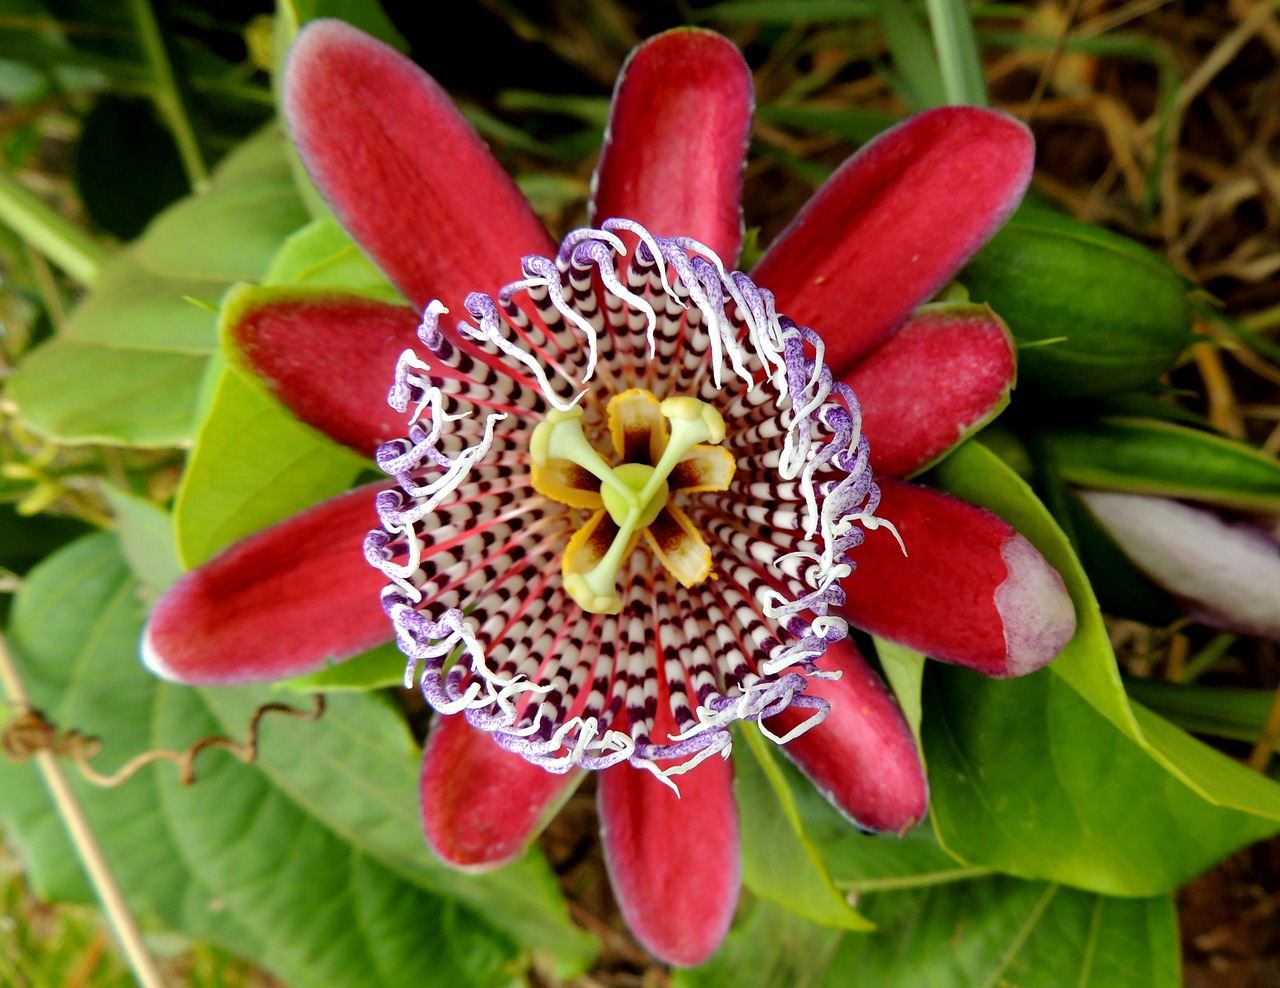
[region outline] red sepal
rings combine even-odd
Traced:
[[[1026,126],[1005,114],[972,107],[944,107],[918,114],[880,136],[844,163],[824,184],[770,247],[752,273],[753,280],[775,292],[778,310],[821,333],[827,345],[826,362],[838,375],[881,342],[921,303],[938,291],[1003,223],[1021,199],[1032,173],[1034,145]]]
[[[624,763],[600,772],[598,800],[605,857],[611,883],[627,925],[646,948],[657,957],[674,965],[693,966],[707,959],[723,941],[732,919],[741,887],[740,845],[736,804],[732,792],[732,763],[713,755],[685,775],[674,777],[680,791],[679,797],[653,775]]]
[[[934,490],[881,478],[882,500],[876,514],[894,523],[908,552],[905,556],[891,533],[884,529],[870,532],[862,545],[853,550],[857,570],[842,582],[848,598],[840,612],[854,625],[938,659],[966,666],[993,677],[1005,678],[1031,673],[1049,662],[1069,641],[1075,630],[1075,610],[1060,576],[1028,541],[995,514]]]
[[[378,601],[386,577],[364,561],[362,547],[366,533],[378,523],[373,496],[385,483],[348,491],[233,544],[209,562],[183,575],[161,598],[151,615],[143,640],[143,661],[160,676],[183,683],[217,685],[276,680],[321,669],[328,661],[342,661],[389,640],[393,630]]]
[[[472,870],[484,870],[502,865],[521,856],[572,788],[582,780],[581,770],[555,775],[500,747],[489,735],[470,726],[463,715],[439,716],[429,735],[424,752],[420,796],[425,833],[434,852],[451,865]]]
[[[406,415],[388,407],[387,398],[399,353],[417,343],[416,330],[422,318],[414,309],[347,294],[310,290],[246,287],[229,298],[224,308],[224,329],[232,353],[285,405],[301,420],[365,456],[372,456],[378,445],[403,433]]]
[[[818,664],[823,669],[843,672],[838,680],[811,679],[807,693],[827,699],[832,708],[823,722],[779,748],[808,776],[823,795],[863,830],[902,833],[918,824],[928,810],[928,785],[911,730],[894,699],[850,640],[832,643]],[[766,721],[770,730],[781,736],[810,716],[811,712],[793,707]]]
[[[531,207],[466,120],[434,80],[396,50],[340,21],[325,19],[310,22],[298,34],[285,67],[284,110],[293,139],[311,177],[353,238],[417,308],[438,297],[457,317],[465,317],[461,302],[471,290],[492,293],[519,277],[519,258],[530,253],[549,255],[556,249]]]
[[[1013,340],[1003,322],[985,306],[965,305],[921,309],[895,334],[843,378],[854,390],[862,407],[863,430],[870,443],[870,462],[875,473],[892,477],[908,476],[926,467],[998,414],[1007,405],[1017,370]]]
[[[702,29],[680,28],[656,36],[632,51],[618,78],[590,210],[593,227],[609,217],[624,217],[638,222],[657,236],[690,236],[712,248],[728,266],[736,259],[742,241],[741,194],[743,165],[753,109],[753,79],[737,47],[722,36]]]

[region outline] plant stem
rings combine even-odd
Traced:
[[[1280,736],[1280,688],[1274,694],[1272,704],[1262,730],[1248,759],[1248,766],[1257,772],[1265,773],[1277,746],[1277,740]]]
[[[926,7],[948,102],[953,105],[988,106],[989,102],[980,54],[969,9],[965,0],[926,0]]]
[[[95,283],[106,255],[102,247],[86,233],[28,189],[8,169],[0,168],[0,220],[78,282],[87,287]]]
[[[98,843],[87,818],[53,752],[47,749],[36,752],[34,757],[74,846],[113,928],[132,971],[142,988],[165,988],[165,984],[142,939],[141,933]],[[16,666],[4,637],[0,634],[0,681],[15,707],[22,711],[31,708]]]
[[[155,86],[153,98],[173,134],[192,192],[202,192],[208,184],[209,173],[194,130],[186,112],[160,28],[149,0],[130,0],[131,11]]]

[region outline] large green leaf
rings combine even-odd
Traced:
[[[168,512],[150,500],[109,485],[104,485],[103,492],[117,521],[117,532],[123,554],[131,570],[149,595],[158,597],[181,575],[181,568],[174,546],[172,518]]]
[[[141,446],[179,445],[191,439],[194,404],[204,366],[216,343],[213,312],[226,288],[234,281],[261,278],[283,238],[307,219],[289,176],[282,136],[274,129],[265,131],[238,148],[216,172],[208,192],[181,200],[159,216],[140,239],[106,264],[97,286],[74,311],[62,333],[30,354],[16,371],[10,386],[24,418],[45,434],[64,442],[99,442]]]
[[[417,796],[421,753],[402,720],[382,695],[357,692],[330,693],[324,719],[314,724],[293,719],[276,719],[265,725],[261,769],[277,788],[328,828],[362,850],[364,854],[421,887],[461,900],[531,948],[549,953],[567,973],[585,967],[595,949],[591,938],[571,925],[552,872],[538,853],[532,853],[498,872],[464,877],[431,854],[423,837]],[[201,698],[224,732],[240,733],[258,704],[280,700],[270,686],[235,690],[215,688],[200,689]]]
[[[450,872],[427,855],[416,818],[416,747],[391,709],[371,696],[337,698],[329,715],[315,724],[269,717],[262,730],[264,768],[244,766],[216,752],[201,756],[196,786],[179,787],[172,765],[153,767],[118,790],[77,787],[135,909],[151,921],[217,939],[280,973],[289,983],[337,985],[453,984],[486,986],[509,983],[521,960],[512,935],[551,955],[565,972],[581,969],[589,957],[590,943],[570,926],[544,865],[532,858],[513,870],[477,879]],[[104,768],[154,746],[181,748],[209,734],[243,735],[255,699],[244,691],[199,691],[156,682],[135,658],[142,619],[136,590],[113,535],[98,535],[76,543],[39,567],[20,593],[11,631],[34,702],[58,721],[104,737]],[[0,762],[4,818],[25,849],[38,887],[47,895],[86,898],[85,889],[33,768]]]
[[[1110,898],[1053,885],[1023,882],[1000,876],[879,898],[868,906],[868,912],[881,926],[872,937],[845,936],[825,979],[816,984],[833,988],[850,985],[949,988],[1016,986],[1020,988],[1130,988],[1176,988],[1181,984],[1176,914],[1170,896],[1136,899]]]
[[[161,776],[159,810],[191,874],[216,892],[220,906],[259,933],[262,943],[260,960],[289,983],[303,985],[397,986],[407,984],[496,986],[514,984],[515,947],[480,917],[447,896],[432,894],[411,883],[305,811],[261,773],[244,768],[227,759],[211,761],[196,785],[183,788],[171,773]],[[157,742],[178,745],[221,729],[194,692],[166,685],[157,692],[154,720]]]
[[[901,837],[895,834],[869,834],[860,832],[789,764],[784,764],[784,773],[794,795],[795,804],[805,831],[818,851],[825,867],[836,887],[855,902],[870,901],[875,894],[953,882],[987,874],[989,869],[963,864],[941,847],[930,828],[922,824]]]
[[[1048,671],[1015,680],[993,681],[964,670],[935,666],[926,679],[923,741],[930,768],[933,818],[942,843],[961,859],[1029,878],[1043,878],[1117,895],[1152,895],[1176,887],[1241,846],[1280,830],[1280,787],[1143,711],[1141,721],[1147,743],[1142,745],[1110,724],[1066,683]],[[1177,776],[1168,770],[1169,762],[1179,766]]]
[[[257,383],[232,366],[224,367],[214,386],[212,402],[200,427],[175,508],[179,550],[188,566],[200,564],[229,543],[349,487],[368,462],[300,422]],[[269,284],[343,288],[356,293],[388,299],[397,297],[384,278],[362,255],[334,220],[317,220],[290,237],[273,260],[264,282]]]
[[[711,960],[700,967],[672,971],[671,988],[810,988],[819,983],[830,968],[836,952],[847,934],[842,930],[813,923],[794,913],[761,899],[753,902],[748,913],[731,930],[724,944]],[[876,987],[890,988],[892,981]]]
[[[673,973],[673,988],[962,988],[1133,988],[1176,988],[1180,983],[1176,916],[1171,898],[1119,899],[1000,876],[877,897],[866,909],[879,926],[872,934],[853,934],[814,925],[763,901],[755,902],[716,956],[702,967]]]
[[[818,849],[810,837],[798,810],[792,777],[787,774],[769,742],[754,727],[744,727],[738,733],[739,744],[735,756],[736,791],[740,812],[744,884],[758,895],[820,924],[854,930],[870,930],[870,924],[851,907],[846,897],[836,887]],[[741,754],[742,747],[750,748],[750,754]]]
[[[32,572],[16,599],[9,628],[12,645],[33,704],[59,726],[102,736],[105,747],[95,766],[111,772],[136,753],[150,749],[155,682],[136,659],[140,612],[135,587],[113,535],[100,534],[84,538],[61,550]],[[160,771],[152,768],[119,789],[99,789],[82,782],[71,772],[73,787],[136,914],[145,925],[174,927],[194,935],[210,937],[252,953],[254,938],[234,915],[209,908],[216,892],[185,872],[173,835],[155,815]],[[0,758],[0,815],[10,836],[19,844],[26,870],[38,894],[46,898],[89,903],[93,896],[33,763],[17,764]]]
[[[349,487],[363,468],[364,460],[298,421],[233,369],[224,369],[215,387],[210,415],[201,426],[175,505],[175,520],[180,556],[186,566],[199,565],[230,543]]]
[[[1090,585],[1063,534],[1027,486],[995,455],[973,441],[961,447],[932,474],[945,490],[996,511],[1032,541],[1062,575],[1077,609],[1077,635],[1046,671],[1023,680],[995,682],[954,670],[936,670],[924,721],[924,748],[930,766],[935,822],[945,845],[967,862],[1124,894],[1148,894],[1172,887],[1235,848],[1280,829],[1280,786],[1245,769],[1127,700]],[[1159,832],[1165,855],[1144,854],[1133,837],[1134,832]],[[1110,784],[1124,775],[1149,799],[1135,799]],[[1028,810],[1053,822],[1038,831],[1026,829]]]

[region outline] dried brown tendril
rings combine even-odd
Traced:
[[[245,742],[241,743],[224,736],[212,736],[199,739],[184,751],[161,749],[144,752],[131,759],[110,775],[100,773],[88,763],[101,752],[102,740],[74,729],[60,729],[40,711],[33,708],[19,711],[0,732],[0,749],[10,760],[22,762],[43,751],[71,760],[85,779],[95,785],[107,788],[121,786],[148,764],[160,761],[172,762],[178,766],[179,780],[184,786],[196,782],[195,760],[203,750],[220,747],[245,764],[253,764],[258,756],[258,736],[260,720],[268,713],[275,712],[311,722],[318,720],[325,711],[325,697],[315,693],[313,710],[307,711],[282,703],[266,703],[255,709],[248,723]]]

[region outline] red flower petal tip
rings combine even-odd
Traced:
[[[618,78],[590,205],[591,226],[613,217],[631,218],[659,236],[690,236],[707,245],[729,264],[738,254],[742,237],[741,193],[743,164],[754,104],[752,75],[737,47],[720,35],[697,28],[679,28],[656,36],[634,50]]]
[[[1004,671],[996,674],[1006,678],[1026,675],[1043,667],[1063,649],[1074,635],[1076,627],[1075,609],[1062,578],[1037,549],[1021,534],[1013,534],[1000,549],[1009,574],[995,591],[994,600],[1003,626],[1006,645],[1006,663]]]
[[[304,422],[365,456],[372,456],[380,444],[398,435],[404,416],[390,409],[385,398],[392,379],[388,372],[405,348],[413,343],[421,315],[409,307],[326,291],[273,288],[240,288],[224,303],[223,333],[234,360],[266,385],[269,391]]]
[[[929,792],[924,770],[910,729],[898,705],[849,639],[831,644],[818,664],[822,669],[842,671],[841,679],[812,681],[806,693],[826,699],[832,707],[824,720],[780,748],[809,778],[821,793],[862,830],[902,834],[918,824],[928,810]],[[804,720],[808,712],[792,707],[766,722],[770,730],[779,734],[792,730]]]
[[[856,392],[862,408],[864,433],[870,442],[871,466],[877,475],[900,477],[920,472],[997,415],[1006,405],[1017,373],[1013,340],[1005,324],[984,305],[929,306],[917,312],[906,325],[843,378]]]
[[[377,598],[381,582],[362,557],[362,544],[373,514],[374,488],[366,486],[327,500],[270,528],[235,543],[212,560],[185,574],[159,600],[149,620],[141,647],[146,666],[165,679],[191,684],[224,685],[276,680],[321,669],[329,661],[342,661],[390,639],[391,633]]]
[[[488,734],[471,727],[462,715],[440,717],[431,731],[424,752],[420,794],[425,833],[429,844],[441,859],[458,868],[473,872],[487,871],[518,858],[580,780],[581,771],[555,775],[500,747]]]
[[[889,531],[871,532],[857,551],[857,569],[844,585],[848,597],[841,612],[856,626],[940,660],[960,664],[997,679],[1027,674],[1049,663],[1074,635],[1075,609],[1060,576],[1034,546],[994,513],[929,489],[882,478],[878,514],[895,524],[907,549],[906,555]]]
[[[971,107],[944,107],[918,114],[880,136],[839,167],[765,253],[752,275],[775,292],[779,309],[822,334],[827,344],[827,363],[839,374],[893,333],[915,307],[936,293],[1005,221],[1021,199],[1031,178],[1035,145],[1026,125],[1003,113]]]
[[[679,778],[679,796],[652,773],[623,765],[604,770],[599,777],[598,802],[606,863],[617,901],[630,929],[650,953],[677,966],[696,966],[711,956],[723,941],[732,920],[741,888],[741,860],[736,802],[733,795],[731,762],[714,756]]]

